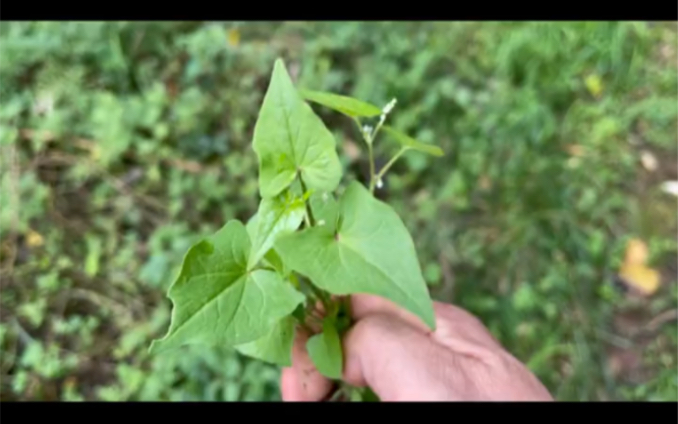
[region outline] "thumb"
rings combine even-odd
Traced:
[[[412,326],[390,315],[382,314],[373,314],[362,319],[349,331],[344,340],[345,361],[344,380],[351,385],[358,387],[368,386],[384,401],[446,400],[450,398],[449,385],[445,385],[445,364],[450,362],[450,353],[434,342],[429,336]]]

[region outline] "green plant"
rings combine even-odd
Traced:
[[[444,159],[412,151],[392,165],[376,195],[396,211],[415,238],[417,254],[433,299],[459,304],[482,320],[506,349],[528,365],[559,401],[676,399],[677,349],[674,320],[658,329],[671,335],[653,349],[644,348],[645,332],[631,338],[630,326],[643,325],[677,304],[675,197],[660,190],[664,181],[676,179],[677,73],[676,24],[647,22],[519,23],[467,22],[0,22],[0,291],[0,400],[125,400],[160,401],[279,400],[279,367],[224,348],[193,345],[161,355],[148,355],[148,344],[167,330],[172,305],[163,298],[189,247],[234,217],[244,222],[258,210],[257,158],[251,148],[251,135],[275,58],[282,55],[297,87],[340,93],[382,105],[397,96],[398,104],[387,124],[446,151]],[[663,274],[660,290],[640,304],[617,290],[614,281],[628,238],[642,238],[652,250],[652,266]],[[353,121],[331,109],[312,105],[336,139],[346,180],[353,175],[368,186],[369,165]],[[373,152],[379,170],[399,147],[379,137]],[[639,348],[644,361],[631,360]],[[43,345],[37,361],[35,343]]]
[[[199,343],[234,347],[243,354],[279,365],[290,365],[295,325],[321,330],[309,339],[307,346],[310,356],[320,372],[329,378],[339,380],[342,374],[343,360],[340,338],[350,326],[350,307],[347,295],[365,293],[387,298],[421,318],[432,329],[436,328],[432,304],[411,237],[404,223],[390,206],[373,196],[384,175],[400,156],[410,149],[441,156],[440,148],[421,143],[383,123],[395,105],[395,99],[382,109],[351,97],[296,89],[282,60],[278,58],[255,126],[253,145],[259,161],[259,191],[262,198],[257,212],[246,225],[237,220],[230,220],[217,232],[193,245],[186,254],[179,276],[167,293],[174,306],[170,327],[165,337],[152,343],[152,353],[188,344]],[[353,180],[336,198],[342,174],[333,136],[305,100],[321,104],[353,118],[366,143],[370,167],[369,188]],[[402,147],[384,167],[376,171],[372,145],[381,128]]]

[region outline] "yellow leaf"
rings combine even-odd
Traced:
[[[238,29],[234,28],[228,31],[228,42],[231,47],[236,47],[239,45],[240,39],[240,34]]]
[[[71,376],[71,377],[66,378],[63,384],[64,391],[65,390],[71,390],[75,389],[77,385],[77,381],[75,377]]]
[[[44,240],[42,236],[38,233],[32,230],[29,230],[26,237],[26,242],[29,247],[36,247],[41,246],[44,244]]]
[[[489,176],[485,175],[481,175],[479,178],[478,183],[480,188],[485,191],[490,190],[492,187],[492,182]]]
[[[102,158],[102,154],[101,150],[98,146],[94,146],[91,150],[90,148],[90,157],[93,161],[97,161]]]
[[[642,294],[647,296],[653,294],[658,288],[660,284],[660,276],[658,271],[639,264],[635,264],[629,265],[625,264],[622,268],[619,275],[628,285],[637,290]]]
[[[585,83],[587,88],[592,95],[596,97],[599,97],[603,90],[603,86],[601,78],[595,74],[591,74],[585,79]]]
[[[646,243],[639,239],[632,239],[627,243],[624,262],[620,270],[619,275],[627,285],[646,296],[653,294],[658,288],[660,284],[660,277],[659,272],[646,266],[649,256],[649,250]]]
[[[627,244],[626,248],[624,266],[641,265],[645,265],[649,257],[649,251],[647,246],[642,240],[638,239],[631,239]]]
[[[584,147],[580,145],[576,144],[570,144],[565,147],[566,150],[571,156],[580,157],[584,156]]]

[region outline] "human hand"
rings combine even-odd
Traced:
[[[436,331],[432,332],[415,316],[382,298],[366,295],[354,295],[352,299],[353,327],[344,337],[344,382],[356,387],[370,387],[382,401],[546,401],[553,400],[548,391],[524,365],[502,348],[480,321],[469,313],[452,305],[435,302]],[[307,353],[305,346],[309,335],[299,328],[292,351],[292,366],[283,370],[281,380],[283,401],[320,401],[327,398],[333,384],[316,370]]]

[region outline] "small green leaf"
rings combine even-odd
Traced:
[[[421,270],[412,239],[405,225],[395,211],[388,205],[376,199],[358,182],[352,182],[340,199],[337,208],[337,218],[325,224],[282,236],[275,243],[276,250],[288,267],[306,276],[317,286],[335,295],[365,293],[380,296],[392,301],[420,317],[431,329],[435,328],[433,306]]]
[[[261,338],[251,342],[242,345],[236,346],[236,350],[244,355],[270,363],[281,366],[291,366],[291,352],[294,339],[295,329],[295,323],[293,317],[289,316],[279,321],[272,329],[271,331]]]
[[[286,267],[282,260],[275,250],[276,249],[270,249],[266,254],[263,259],[266,263],[275,269],[283,278],[287,278],[290,274],[291,270]]]
[[[303,219],[305,212],[305,202],[301,199],[296,199],[289,195],[281,195],[271,198],[263,198],[256,215],[256,219],[251,225],[249,233],[252,240],[252,247],[248,262],[248,269],[252,269],[261,259],[272,248],[275,238],[282,233],[294,231],[299,227]]]
[[[363,392],[362,395],[362,401],[365,402],[379,402],[380,400],[378,396],[375,392],[368,387],[366,387]]]
[[[245,227],[241,222],[232,220],[216,233],[192,246],[185,256],[180,274],[170,289],[168,295],[174,305],[170,327],[164,339],[153,341],[150,352],[157,352],[187,344],[197,343],[233,346],[253,341],[267,334],[278,321],[292,312],[304,300],[304,296],[274,272],[265,270],[247,271],[248,254],[252,247]]]
[[[259,179],[260,193],[263,198],[269,198],[278,195],[295,181],[297,174],[301,176],[308,190],[332,191],[338,186],[342,173],[341,164],[337,155],[334,137],[321,120],[303,100],[295,88],[282,60],[278,59],[275,63],[270,83],[264,99],[254,131],[253,148],[259,160]]]
[[[319,372],[328,378],[337,380],[342,378],[343,364],[343,353],[340,339],[336,329],[330,319],[323,320],[323,328],[322,333],[312,336],[307,342],[307,350],[312,361]]]
[[[436,156],[443,156],[444,153],[440,147],[420,142],[413,138],[403,133],[388,126],[384,125],[381,129],[394,138],[394,140],[401,144],[403,146],[410,149],[415,150]]]
[[[93,277],[98,273],[102,251],[102,239],[92,236],[86,236],[87,248],[87,255],[85,263],[85,272],[88,276]]]
[[[382,112],[381,108],[366,102],[350,97],[327,92],[320,92],[301,89],[299,91],[302,97],[306,100],[317,103],[330,108],[351,117],[370,117],[379,116]]]
[[[280,257],[275,251],[276,250],[272,248],[267,251],[262,260],[264,264],[273,268],[284,278],[288,277],[291,271],[285,266]],[[258,224],[258,215],[256,212],[248,221],[246,225],[247,232],[251,239],[255,237],[257,232]]]
[[[309,200],[310,205],[318,225],[324,225],[328,223],[336,224],[338,209],[338,205],[333,195],[329,193],[322,194],[314,194]]]

